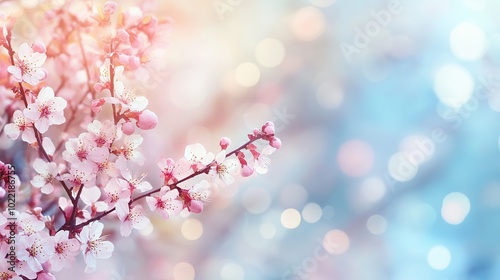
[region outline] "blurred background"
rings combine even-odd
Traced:
[[[150,100],[150,108],[159,114],[160,124],[154,131],[148,131],[143,147],[150,164],[144,167],[152,185],[162,184],[155,163],[159,154],[180,159],[187,144],[199,142],[216,152],[219,137],[228,136],[236,144],[245,142],[247,132],[269,120],[274,121],[284,146],[272,156],[272,164],[268,174],[243,180],[221,192],[201,214],[164,221],[153,217],[154,228],[115,241],[113,258],[98,261],[98,271],[94,274],[82,274],[84,265],[56,274],[62,279],[191,279],[256,280],[266,279],[411,280],[431,279],[456,280],[500,279],[500,155],[498,146],[500,101],[498,65],[500,61],[499,0],[389,0],[299,0],[277,1],[255,0],[157,1],[123,3],[141,5],[162,19],[170,18],[172,25],[161,48],[154,53],[148,69],[151,76],[139,85]]]

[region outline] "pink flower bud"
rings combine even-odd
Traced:
[[[147,130],[152,129],[156,126],[158,122],[158,118],[156,114],[155,113],[151,111],[146,109],[140,113],[136,124],[140,129]]]
[[[134,133],[135,129],[134,125],[129,121],[130,122],[125,122],[121,127],[122,132],[127,135],[130,135]]]
[[[192,200],[188,208],[189,211],[197,214],[202,212],[203,208],[203,203],[201,201],[193,200]]]
[[[266,126],[263,131],[266,135],[273,135],[275,134],[275,130],[274,126]]]
[[[228,149],[226,148],[231,144],[231,140],[227,137],[222,137],[219,142],[219,144],[222,150]]]
[[[248,165],[244,165],[241,169],[241,174],[243,177],[247,177],[251,176],[254,172],[254,168],[252,166]]]
[[[36,42],[32,44],[32,48],[34,52],[42,53],[46,53],[46,45],[45,47],[44,43],[40,42]]]
[[[117,3],[113,1],[109,1],[104,4],[104,8],[103,11],[105,15],[109,15],[114,14],[117,8]]]
[[[98,99],[96,99],[92,101],[91,106],[91,110],[95,113],[99,113],[101,111],[102,107],[105,102],[106,101],[102,98]]]
[[[272,137],[269,141],[270,146],[274,147],[272,148],[280,149],[281,145],[282,144],[280,139],[276,137]]]

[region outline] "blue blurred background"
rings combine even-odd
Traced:
[[[269,119],[275,122],[284,147],[272,156],[273,163],[268,174],[239,181],[237,185],[223,190],[200,215],[172,219],[167,222],[153,218],[155,227],[126,239],[117,238],[113,258],[99,262],[95,275],[74,274],[83,267],[57,274],[65,279],[194,279],[255,280],[266,279],[411,280],[432,279],[457,280],[500,279],[500,182],[499,125],[500,100],[498,64],[500,60],[499,1],[491,0],[389,1],[347,0],[211,0],[207,1],[147,1],[141,4],[160,18],[170,17],[173,23],[167,46],[156,51],[149,66],[151,80],[142,84],[153,110],[159,113],[160,126],[150,132],[144,144],[146,156],[151,159],[149,179],[154,185],[161,183],[154,161],[161,154],[175,158],[181,157],[184,145],[199,142],[216,152],[219,137],[228,136],[236,143],[242,143],[248,131]]]

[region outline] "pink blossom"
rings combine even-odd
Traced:
[[[122,222],[120,228],[120,232],[122,236],[129,236],[131,232],[132,228],[140,230],[145,228],[150,224],[150,220],[144,216],[143,209],[141,205],[135,205],[132,209],[128,210],[128,205],[125,207],[121,207],[122,204],[118,204],[116,210],[117,208],[117,213],[118,217]]]
[[[165,185],[172,183],[176,183],[181,176],[187,172],[190,168],[189,164],[185,160],[181,160],[177,163],[171,158],[166,159],[162,157],[157,163],[157,165],[160,169],[162,173],[161,176],[164,180]]]
[[[64,123],[66,120],[63,111],[67,104],[66,100],[60,97],[54,97],[54,92],[52,88],[48,87],[44,87],[39,93],[35,103],[28,104],[28,108],[24,109],[24,116],[34,122],[35,127],[42,133],[47,132],[49,125],[58,125]]]
[[[32,235],[41,232],[44,228],[45,230],[45,221],[39,219],[34,215],[24,212],[19,215],[18,220],[18,224],[19,226],[23,231],[25,235]]]
[[[130,197],[131,193],[129,187],[128,182],[122,179],[113,178],[108,181],[103,191],[107,194],[107,198],[105,201],[111,208],[120,201],[127,203],[130,201]]]
[[[226,185],[232,184],[234,181],[233,173],[237,171],[239,164],[238,160],[233,158],[229,159],[226,158],[226,152],[227,151],[223,150],[218,153],[215,159],[216,164],[211,167],[210,173],[219,184]]]
[[[143,155],[138,149],[143,140],[142,136],[138,134],[133,134],[126,137],[125,137],[124,141],[124,145],[120,149],[121,154],[125,159],[133,161],[140,165],[142,165],[143,164],[145,159]]]
[[[17,56],[15,66],[8,66],[8,72],[12,74],[15,81],[20,82],[24,81],[31,85],[36,85],[47,77],[47,71],[41,67],[46,59],[46,54],[32,50],[27,43],[24,43],[19,46],[19,48],[17,52]],[[36,49],[40,50],[37,44]]]
[[[28,143],[32,143],[36,142],[36,140],[33,128],[33,123],[24,116],[22,111],[16,110],[13,115],[13,123],[6,124],[4,129],[6,134],[9,138],[14,139],[14,140],[18,138],[20,133],[22,136],[22,140]]]
[[[275,148],[270,146],[266,146],[261,152],[261,153],[256,152],[252,152],[253,155],[254,153],[254,165],[255,171],[259,174],[264,174],[268,172],[268,166],[271,162],[271,160],[267,157],[270,155],[277,149]]]
[[[71,166],[69,174],[66,174],[62,175],[62,179],[65,180],[69,180],[73,185],[73,186],[78,188],[82,185],[89,187],[95,186],[95,170],[91,167],[87,165],[74,165],[76,166]]]
[[[77,138],[73,138],[68,140],[65,144],[66,150],[62,153],[63,159],[73,164],[85,165],[94,170],[97,170],[97,164],[104,162],[108,158],[109,154],[108,148],[104,147],[98,147],[96,143],[88,133],[83,133]]]
[[[75,261],[75,257],[79,252],[80,242],[76,239],[72,239],[68,238],[70,232],[66,231],[58,231],[56,235],[52,237],[53,243],[53,249],[54,253],[52,257],[50,258],[51,268],[52,271],[59,271],[65,268],[70,268]]]
[[[162,217],[166,219],[173,215],[178,215],[182,209],[182,202],[176,199],[179,197],[179,191],[176,189],[170,190],[169,187],[162,187],[158,196],[154,196],[146,197],[146,201],[151,211],[155,211],[159,212]]]
[[[89,188],[85,188],[83,189],[81,194],[81,198],[84,203],[91,208],[91,215],[94,215],[99,212],[103,212],[107,210],[108,209],[108,205],[104,202],[99,200],[101,196],[101,192],[100,188],[96,187],[93,187]]]
[[[188,145],[185,149],[184,157],[189,161],[193,170],[196,171],[201,168],[203,168],[209,164],[214,160],[214,156],[211,152],[207,153],[205,149],[202,144],[196,143],[198,144]]]
[[[148,103],[148,99],[143,96],[136,96],[132,88],[126,88],[124,84],[120,81],[116,81],[114,87],[115,100],[116,98],[123,108],[134,112],[138,112],[142,111],[147,107]]]
[[[86,265],[85,272],[91,272],[95,271],[96,267],[96,263],[97,259],[105,259],[111,257],[112,253],[114,249],[114,245],[110,242],[103,239],[106,237],[101,237],[104,226],[102,223],[95,221],[84,227],[80,233],[77,237],[81,244],[80,250],[82,251]]]
[[[17,256],[19,260],[23,260],[27,262],[28,266],[35,272],[42,271],[42,264],[49,260],[49,259],[53,254],[53,243],[52,239],[47,236],[43,237],[39,234],[35,234],[28,236],[20,236],[18,246]]]
[[[14,271],[15,271],[18,272],[17,270],[12,271],[10,270],[9,269],[10,265],[6,258],[1,260],[3,261],[0,261],[0,279],[3,280],[22,280],[22,278],[18,276],[17,275]],[[4,252],[0,252],[2,253],[3,256],[4,254]]]
[[[33,167],[38,174],[31,180],[31,184],[37,188],[41,188],[41,192],[45,194],[49,194],[53,192],[54,188],[52,183],[56,177],[58,173],[58,169],[56,163],[52,162],[46,162],[39,158],[36,158],[33,163]]]
[[[99,120],[95,120],[87,126],[87,130],[89,133],[90,139],[94,142],[97,147],[109,147],[116,138],[117,137],[116,132],[116,127],[111,120],[107,120],[103,122],[97,121]]]

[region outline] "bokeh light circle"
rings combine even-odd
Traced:
[[[299,226],[301,222],[301,217],[300,212],[295,209],[291,208],[287,208],[289,209],[284,210],[281,215],[281,223],[285,228],[289,229],[293,229]]]
[[[326,25],[326,21],[322,12],[318,8],[312,7],[305,7],[298,10],[293,17],[291,23],[291,27],[292,31],[297,38],[302,41],[312,41],[316,39],[324,33]]]
[[[344,231],[335,229],[330,231],[326,233],[323,239],[323,246],[325,250],[331,254],[338,255],[340,255],[346,252],[349,248],[350,244],[350,240],[348,236]]]
[[[462,193],[454,192],[449,194],[444,198],[442,203],[441,214],[443,218],[446,222],[450,224],[457,225],[463,222],[469,213],[470,209],[470,202],[467,196]]]
[[[486,37],[482,29],[474,23],[470,22],[464,22],[453,29],[450,35],[450,46],[453,53],[457,58],[467,61],[475,61],[481,58],[485,53],[487,48]]]
[[[437,245],[430,249],[428,253],[427,258],[428,263],[433,269],[438,270],[443,270],[447,268],[450,264],[451,262],[451,256],[450,252],[446,247],[439,245]]]
[[[322,213],[322,208],[317,204],[312,202],[305,205],[302,211],[302,217],[306,222],[311,223],[315,223],[321,219]]]
[[[474,81],[468,70],[461,66],[454,64],[449,64],[440,68],[435,75],[434,84],[434,89],[437,96],[441,103],[452,108],[459,108],[465,104],[472,96],[474,89]]]
[[[202,236],[203,232],[203,226],[201,222],[199,220],[190,218],[184,221],[181,227],[181,232],[185,239],[190,240],[196,240],[200,238]]]
[[[256,48],[255,55],[257,60],[262,66],[270,68],[275,67],[281,64],[285,56],[285,48],[282,42],[274,38],[268,38],[259,42]]]
[[[386,231],[387,227],[387,221],[383,216],[379,215],[372,215],[367,221],[366,225],[369,232],[375,235],[379,235],[384,233]]]
[[[252,63],[242,63],[236,68],[235,72],[235,76],[236,82],[240,85],[244,87],[251,87],[255,85],[259,82],[260,76],[260,71],[258,67],[254,64]]]

